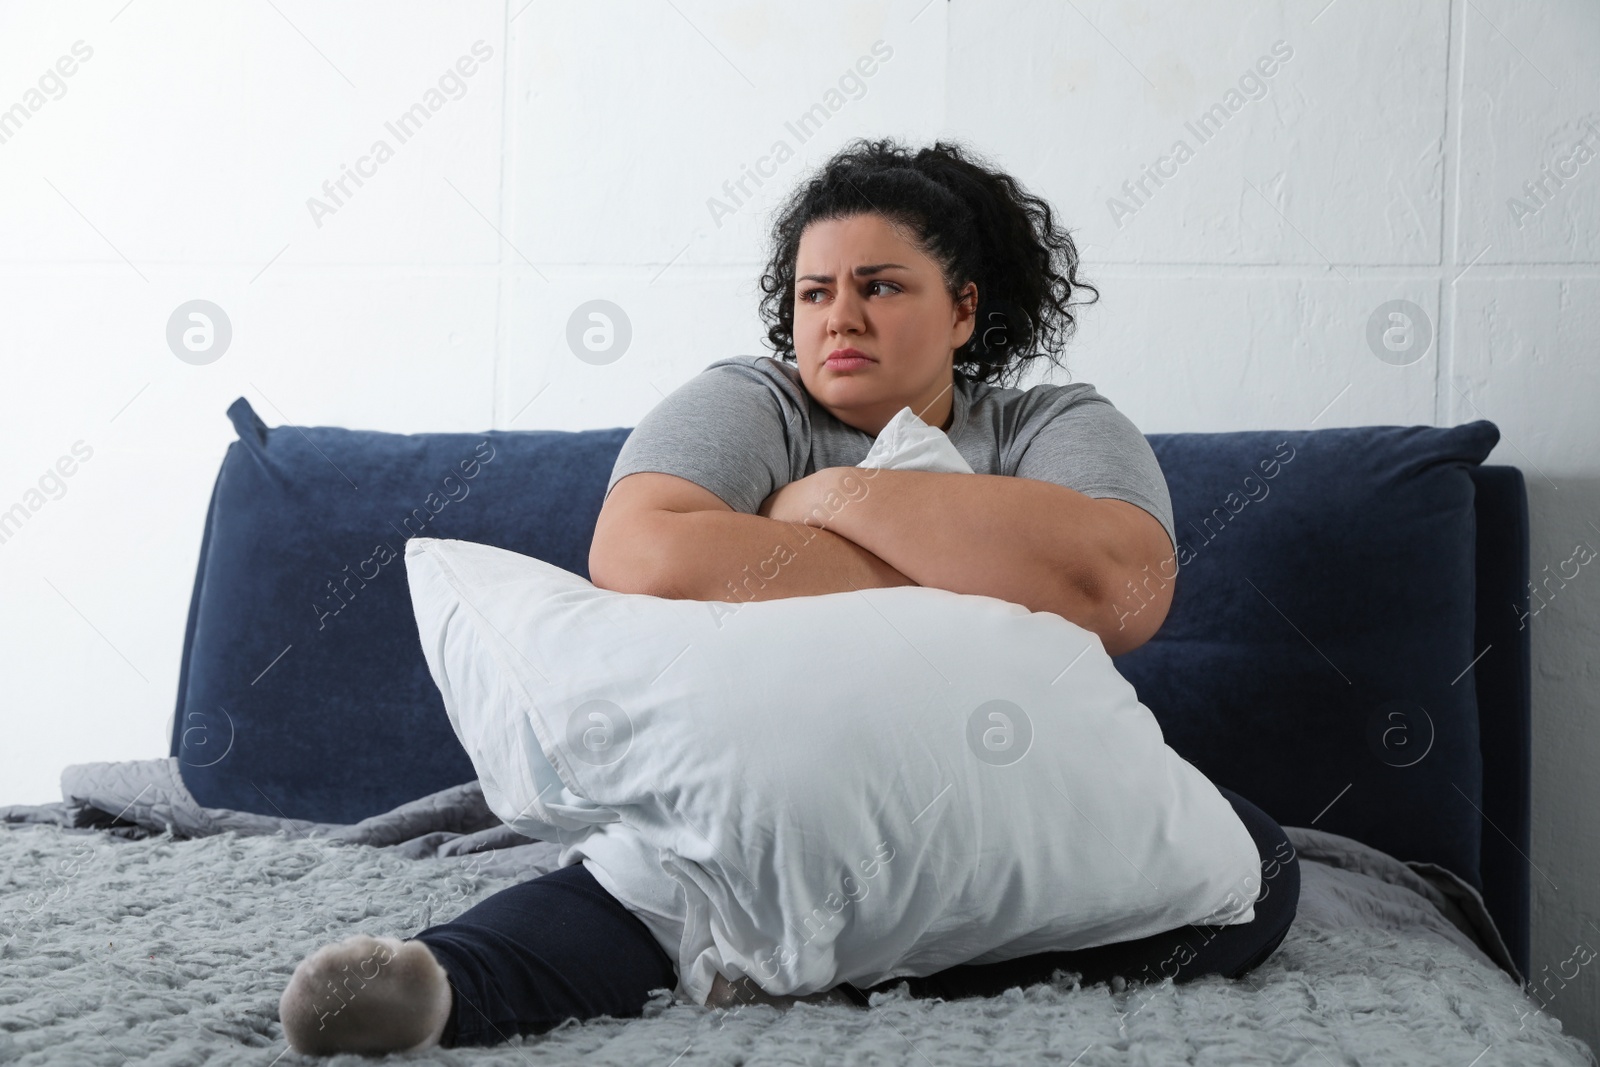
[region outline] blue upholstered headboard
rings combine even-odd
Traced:
[[[1499,431],[1485,420],[1454,427],[1365,427],[1322,430],[1149,435],[1172,491],[1182,564],[1172,609],[1155,640],[1116,661],[1184,757],[1279,820],[1352,836],[1403,859],[1436,862],[1478,886],[1518,965],[1526,974],[1528,941],[1529,643],[1518,613],[1526,609],[1528,536],[1525,488],[1516,468],[1481,466]],[[537,557],[587,577],[587,552],[610,470],[629,428],[402,435],[327,427],[267,427],[242,397],[227,412],[240,436],[225,455],[208,510],[183,653],[171,752],[200,804],[331,822],[353,822],[474,777],[422,660],[402,564],[405,538],[420,535],[479,541]]]
[[[1531,630],[1522,619],[1529,606],[1529,521],[1526,488],[1521,470],[1510,465],[1482,465],[1471,470],[1476,492],[1475,512],[1477,521],[1475,643],[1483,653],[1474,666],[1483,767],[1483,826],[1480,863],[1484,899],[1521,973],[1528,974],[1530,945],[1531,729]]]

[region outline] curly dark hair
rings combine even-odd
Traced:
[[[981,156],[957,143],[940,141],[914,152],[893,139],[856,139],[845,145],[778,208],[771,236],[771,255],[761,281],[761,319],[768,324],[767,343],[785,362],[798,362],[793,347],[795,272],[801,235],[811,222],[874,213],[908,230],[917,246],[938,264],[953,302],[969,281],[977,283],[978,303],[973,336],[954,353],[954,370],[970,380],[1004,385],[1018,381],[1029,362],[1046,354],[1052,364],[1077,325],[1070,307],[1074,292],[1087,289],[1098,301],[1099,291],[1078,277],[1078,252],[1067,230],[1056,227],[1049,204],[1027,193],[1010,175],[981,165]]]

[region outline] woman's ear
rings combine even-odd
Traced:
[[[976,310],[978,302],[978,293],[976,283],[968,282],[955,303],[955,319],[953,326],[952,349],[960,349],[974,335],[976,324]]]

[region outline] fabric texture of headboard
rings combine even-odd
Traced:
[[[1286,825],[1308,825],[1359,839],[1403,859],[1439,863],[1478,888],[1526,974],[1528,886],[1528,632],[1518,612],[1527,600],[1527,510],[1522,476],[1512,467],[1481,467],[1499,432],[1482,420],[1456,427],[1384,427],[1148,435],[1172,490],[1181,564],[1172,608],[1156,639],[1116,660],[1179,754]],[[184,644],[171,746],[188,788],[202,805],[329,822],[350,823],[475,777],[422,659],[403,568],[404,540],[417,535],[478,541],[530,555],[588,578],[587,553],[611,468],[629,428],[404,435],[329,427],[267,427],[242,397],[227,410],[240,437],[226,451],[209,505]]]
[[[1118,659],[1118,666],[1160,721],[1172,747],[1219,783],[1250,799],[1281,824],[1309,826],[1355,838],[1405,860],[1433,861],[1480,887],[1482,770],[1474,680],[1475,490],[1468,468],[1482,461],[1499,436],[1492,424],[1482,420],[1456,428],[1383,427],[1149,435],[1171,490],[1179,542],[1176,590],[1167,620],[1152,640]],[[1123,610],[1137,610],[1141,602],[1130,591]]]
[[[1479,658],[1474,666],[1483,758],[1483,826],[1480,862],[1484,900],[1520,971],[1528,975],[1530,950],[1531,728],[1531,629],[1528,625],[1530,566],[1529,511],[1523,472],[1510,465],[1484,465],[1471,469],[1476,489],[1477,555],[1475,627]]]

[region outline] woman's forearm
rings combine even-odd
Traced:
[[[915,585],[914,581],[853,541],[825,529],[740,512],[707,510],[681,513],[664,511],[651,514],[642,541],[651,545],[652,595],[678,599],[737,602],[762,601],[797,596],[820,595],[857,589]]]

